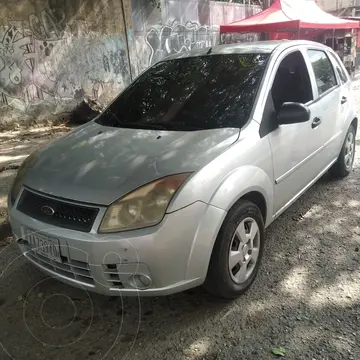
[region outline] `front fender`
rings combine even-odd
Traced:
[[[273,185],[268,175],[260,168],[251,165],[243,166],[236,169],[227,175],[218,186],[211,199],[209,204],[224,210],[228,212],[238,199],[251,192],[258,192],[262,194],[266,203],[267,215],[267,219],[264,220],[266,226],[269,224],[272,218],[273,210],[274,190]]]
[[[256,191],[262,194],[266,202],[267,212],[266,226],[271,222],[273,211],[273,188],[271,180],[264,170],[254,166],[249,165],[240,167],[228,174],[220,183],[213,194],[201,222],[199,223],[196,235],[194,238],[189,256],[186,279],[201,279],[201,283],[205,280],[213,248],[218,234],[228,212],[238,199],[250,192]]]

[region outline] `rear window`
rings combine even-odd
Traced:
[[[344,69],[342,65],[333,53],[330,53],[330,54],[333,59],[335,63],[335,67],[339,75],[340,79],[343,85],[344,84],[349,80],[349,78],[346,71]]]
[[[308,52],[310,59],[315,75],[319,96],[327,91],[333,87],[337,85],[337,82],[335,74],[334,69],[330,61],[325,52],[318,50],[309,50]]]
[[[213,55],[172,60],[160,62],[148,70],[133,83],[121,94],[115,100],[96,121],[104,126],[159,129],[182,131],[231,127],[239,128],[243,126],[249,118],[255,98],[269,55],[265,54],[230,54],[228,55]]]

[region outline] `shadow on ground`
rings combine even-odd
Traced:
[[[9,352],[14,359],[105,359],[264,359],[272,359],[271,348],[277,346],[285,346],[287,359],[360,359],[360,350],[358,346],[360,313],[360,281],[359,277],[360,255],[359,249],[360,239],[359,217],[360,213],[360,171],[358,167],[348,179],[334,182],[325,176],[266,231],[267,242],[262,267],[256,282],[247,294],[232,302],[220,301],[209,296],[200,289],[162,298],[122,298],[111,299],[72,288],[45,276],[22,259],[16,258],[19,254],[14,244],[5,248],[0,256],[0,267],[3,271],[0,286],[0,338],[5,352]]]

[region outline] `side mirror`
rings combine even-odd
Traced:
[[[304,105],[300,103],[287,102],[282,105],[282,106],[277,116],[277,121],[278,125],[287,124],[292,124],[306,122],[310,119],[310,109]]]

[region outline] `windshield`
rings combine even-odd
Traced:
[[[269,55],[265,54],[228,54],[186,58],[160,62],[149,69],[127,88],[96,120],[100,125],[119,127],[181,131],[187,131],[230,127],[241,128],[248,121],[255,98]]]

